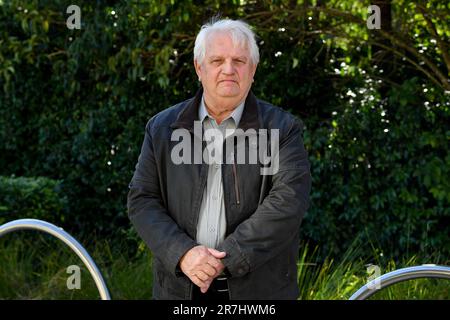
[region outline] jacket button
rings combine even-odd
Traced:
[[[238,274],[243,274],[244,270],[241,268],[238,269]]]

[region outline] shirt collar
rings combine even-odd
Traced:
[[[224,121],[230,118],[234,120],[236,127],[238,127],[240,121],[243,113],[245,103],[245,99],[243,99],[243,101],[236,107],[228,118],[224,119]],[[203,95],[200,103],[199,112],[198,111],[200,121],[204,122],[202,121],[206,118],[204,117],[209,117],[213,119],[213,117],[211,116],[206,108],[204,101],[204,97]]]

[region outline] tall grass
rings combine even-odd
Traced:
[[[80,259],[66,246],[62,242],[44,234],[25,234],[21,231],[14,234],[0,238],[0,299],[99,299],[100,295],[88,270]],[[125,252],[129,252],[118,246],[113,246],[106,241],[95,241],[88,243],[83,243],[100,270],[103,276],[113,299],[151,299],[152,278],[151,273],[151,254],[142,245],[136,255],[130,258]],[[76,265],[80,267],[81,275],[81,289],[68,290],[67,281],[71,274],[67,273],[67,268],[71,265]]]
[[[93,279],[79,258],[67,247],[58,240],[41,233],[17,232],[0,238],[0,299],[100,299],[99,295]],[[341,257],[329,257],[323,260],[318,259],[318,249],[305,244],[302,248],[298,264],[298,279],[300,291],[299,299],[306,300],[330,299],[332,300],[347,299],[368,281],[367,266],[372,263],[379,266],[382,274],[399,268],[427,263],[448,263],[448,261],[425,261],[417,256],[406,258],[399,262],[376,253],[372,258],[363,258],[357,245],[353,246]],[[102,273],[113,299],[150,299],[152,286],[151,267],[151,254],[142,243],[135,254],[131,256],[125,242],[114,245],[104,240],[83,242]],[[394,285],[377,293],[371,299],[450,299],[450,281],[438,279],[418,279]],[[69,265],[78,265],[81,270],[81,288],[72,290],[67,289],[67,280],[70,275],[66,271]]]
[[[425,258],[415,255],[411,257],[402,259],[398,262],[392,258],[387,258],[376,249],[371,257],[363,257],[356,241],[340,259],[327,258],[323,261],[317,261],[318,248],[311,249],[306,243],[303,247],[298,264],[298,276],[300,291],[299,299],[308,300],[336,300],[347,299],[360,288],[369,281],[369,276],[374,275],[368,273],[369,266],[375,266],[379,267],[381,275],[401,268],[420,265],[425,263],[448,264],[448,261],[440,261],[439,254],[435,254]],[[450,280],[425,278],[407,281],[390,286],[381,290],[371,297],[372,300],[409,300],[450,299]]]

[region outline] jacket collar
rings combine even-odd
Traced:
[[[183,109],[179,114],[176,120],[169,126],[172,128],[184,128],[193,131],[194,121],[198,120],[198,109],[201,102],[202,97],[204,89],[200,88],[192,99],[188,100],[185,107]],[[260,128],[257,100],[251,90],[249,92],[245,101],[244,108],[241,119],[240,119],[238,128],[245,130],[252,128],[256,130]]]

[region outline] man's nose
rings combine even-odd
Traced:
[[[223,73],[228,75],[233,74],[234,74],[234,67],[231,61],[225,61],[224,65],[223,63],[223,67],[222,71]]]

